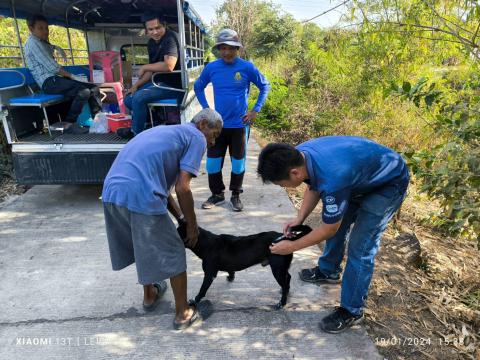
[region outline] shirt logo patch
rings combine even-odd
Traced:
[[[335,197],[331,196],[327,196],[325,199],[327,204],[331,204],[335,202]]]
[[[333,205],[327,205],[326,208],[327,212],[333,213],[338,212],[338,206],[335,204],[331,204]]]
[[[242,80],[242,77],[240,72],[236,72],[234,78],[235,76],[235,80],[239,81]]]

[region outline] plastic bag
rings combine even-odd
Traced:
[[[105,113],[101,112],[97,113],[94,119],[93,123],[90,127],[89,133],[107,133],[109,132],[108,125],[108,121]]]

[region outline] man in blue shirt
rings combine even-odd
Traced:
[[[269,89],[269,84],[267,80],[251,62],[242,59],[238,56],[239,48],[243,46],[239,41],[237,33],[230,29],[225,29],[219,32],[215,46],[218,50],[221,58],[207,65],[194,85],[195,94],[203,108],[209,107],[204,90],[209,83],[213,84],[215,108],[222,116],[224,123],[224,127],[214,147],[208,149],[206,165],[209,181],[209,185],[212,195],[202,204],[202,208],[207,209],[224,203],[225,199],[224,193],[225,189],[222,176],[222,170],[227,148],[229,148],[232,165],[232,169],[229,189],[232,191],[231,203],[233,211],[240,211],[244,208],[239,196],[243,191],[242,187],[245,170],[246,148],[249,132],[249,126],[255,119],[256,115],[261,109],[266,99]],[[248,111],[248,98],[251,83],[255,84],[260,91],[257,101],[252,110]]]
[[[325,332],[338,333],[363,320],[363,309],[374,268],[374,259],[379,247],[382,235],[388,223],[405,198],[409,180],[408,168],[401,156],[392,150],[365,138],[344,136],[329,136],[308,141],[295,147],[287,144],[269,144],[260,152],[257,172],[265,183],[272,183],[284,187],[297,187],[303,182],[308,184],[300,209],[296,218],[287,222],[284,226],[283,232],[288,235],[290,227],[302,224],[321,199],[323,204],[322,223],[311,233],[296,241],[283,241],[271,246],[271,253],[284,255],[326,241],[323,254],[318,261],[318,266],[312,269],[305,269],[300,272],[300,278],[304,281],[315,283],[342,283],[340,307],[321,321],[320,326]],[[344,255],[348,235],[348,255],[342,281],[340,279],[341,265]]]
[[[153,311],[166,289],[165,279],[169,278],[174,293],[176,313],[174,324],[175,329],[185,328],[204,316],[206,309],[200,306],[194,309],[187,304],[187,282],[185,249],[184,244],[167,212],[167,210],[180,222],[186,222],[187,234],[185,241],[191,248],[195,245],[198,235],[198,230],[190,185],[191,178],[197,176],[203,155],[207,146],[212,146],[221,131],[222,123],[221,116],[214,110],[204,109],[193,118],[190,124],[156,127],[141,133],[124,146],[116,158],[105,180],[102,194],[108,242],[113,270],[120,270],[135,262],[139,282],[144,287],[144,299],[143,306],[146,311]],[[180,207],[178,207],[171,194],[174,186]]]

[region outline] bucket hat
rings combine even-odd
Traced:
[[[224,44],[237,47],[243,47],[243,46],[239,40],[239,38],[237,32],[231,29],[224,29],[219,32],[217,36],[216,43],[214,47],[220,46],[218,45]]]

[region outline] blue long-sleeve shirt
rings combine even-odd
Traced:
[[[250,83],[254,83],[260,91],[258,98],[255,105],[252,110],[259,112],[265,102],[270,86],[268,81],[252,63],[237,57],[233,63],[226,63],[223,58],[210,63],[206,66],[194,85],[195,94],[203,108],[208,108],[209,105],[206,99],[204,89],[211,82],[213,86],[215,106],[215,110],[221,114],[224,122],[224,128],[242,128],[246,125],[242,122],[242,117],[248,112],[248,100]]]

